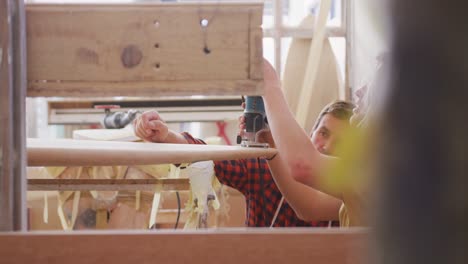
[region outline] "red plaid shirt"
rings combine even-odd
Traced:
[[[245,196],[246,204],[246,225],[250,227],[269,227],[282,197],[282,195],[275,183],[266,160],[262,158],[253,158],[249,159],[215,161],[215,172],[218,179],[221,183],[229,186],[238,190]],[[275,227],[297,227],[318,226],[322,227],[330,225],[328,221],[306,222],[299,219],[285,199],[274,224]],[[190,144],[206,144],[202,140],[193,138],[189,133],[184,132],[182,134]]]

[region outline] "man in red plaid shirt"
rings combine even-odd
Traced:
[[[327,195],[319,192],[288,177],[273,179],[269,166],[276,166],[271,161],[274,157],[269,160],[262,158],[219,161],[215,161],[215,170],[216,176],[220,182],[238,190],[245,196],[247,209],[246,214],[246,225],[250,227],[295,227],[318,226],[329,226],[330,221],[334,221],[332,225],[337,226],[338,212],[342,202],[337,199],[332,199]],[[348,124],[354,105],[348,102],[336,101],[323,109],[316,122],[312,132],[311,139],[314,145],[322,154],[333,155],[335,144],[339,139],[341,133]],[[156,111],[150,111],[144,113],[134,121],[135,134],[146,141],[162,143],[205,144],[202,140],[193,138],[189,133],[179,133],[169,130],[167,126]],[[284,190],[288,188],[289,195],[283,201],[283,196],[280,190]],[[295,211],[307,211],[311,214],[303,215],[297,215]],[[297,207],[304,208],[292,208],[288,200]],[[320,220],[322,221],[303,221],[308,219]],[[316,205],[321,207],[316,209]],[[323,204],[325,200],[327,204]]]

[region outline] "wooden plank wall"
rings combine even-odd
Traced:
[[[206,263],[241,264],[254,263],[294,263],[361,264],[367,262],[366,247],[367,231],[359,229],[295,229],[258,230],[253,229],[230,231],[168,232],[143,232],[135,233],[113,232],[86,232],[77,234],[65,233],[40,233],[0,234],[0,255],[3,263],[52,263],[69,264],[96,263],[103,264],[136,263],[140,264],[151,263]]]
[[[27,15],[28,63],[29,96],[163,96],[200,94],[205,95],[225,95],[260,94],[262,90],[262,25],[263,4],[257,1],[240,3],[158,3],[125,5],[121,4],[90,5],[52,4],[28,4],[26,10]],[[208,27],[200,26],[203,19],[207,19]]]

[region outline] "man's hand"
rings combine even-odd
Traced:
[[[145,112],[134,120],[133,123],[135,135],[146,141],[160,143],[169,143],[165,141],[167,141],[169,133],[169,130],[166,124],[162,119],[157,111],[152,110]]]

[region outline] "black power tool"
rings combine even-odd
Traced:
[[[243,133],[243,137],[239,136],[237,138],[237,143],[244,147],[262,147],[267,148],[270,146],[266,143],[257,142],[257,133],[264,129],[268,129],[268,126],[264,104],[263,100],[261,96],[245,96],[245,106],[244,113],[245,123],[246,127]]]

